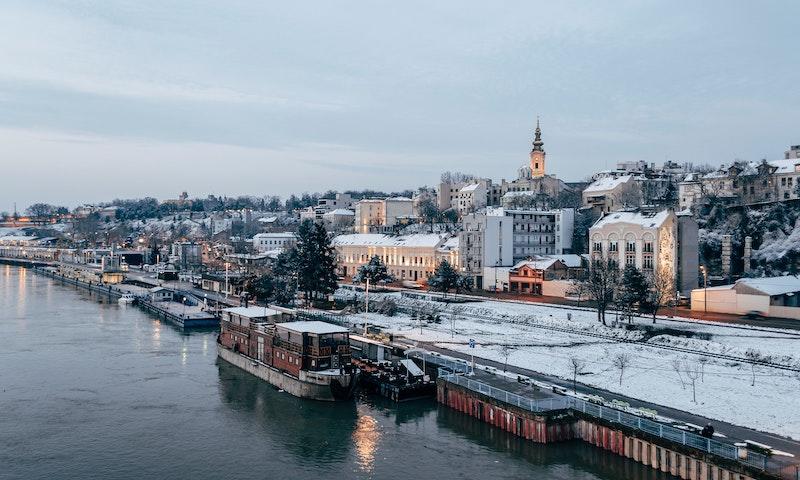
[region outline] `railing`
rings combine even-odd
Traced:
[[[462,386],[487,396],[535,413],[557,410],[569,409],[589,416],[625,426],[682,445],[764,471],[780,472],[784,466],[772,462],[769,456],[698,435],[691,432],[599,404],[592,403],[579,398],[569,397],[540,400],[533,400],[454,373],[440,369],[439,377],[448,382]],[[441,365],[446,359],[434,357],[436,363]]]

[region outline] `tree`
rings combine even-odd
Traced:
[[[271,275],[266,274],[254,278],[249,282],[247,289],[257,300],[261,300],[266,304],[274,296],[275,290],[275,284]]]
[[[687,361],[685,365],[685,371],[686,375],[689,380],[692,387],[693,403],[697,403],[696,398],[696,383],[697,379],[701,376],[701,369],[698,363],[690,363]]]
[[[585,367],[585,361],[577,356],[570,356],[568,360],[570,369],[572,370],[573,376],[573,389],[576,394],[577,392],[577,376],[582,374]]]
[[[504,361],[504,370],[502,371],[506,372],[507,370],[509,357],[513,353],[514,347],[510,345],[506,344],[500,346],[500,353],[502,357],[503,355]]]
[[[661,266],[652,276],[648,282],[650,287],[648,295],[648,303],[652,313],[652,323],[656,324],[656,319],[659,309],[670,305],[674,301],[673,294],[674,284],[673,279],[669,271]]]
[[[54,206],[46,203],[35,203],[26,208],[26,213],[30,216],[34,218],[40,218],[49,217],[55,213],[56,209]]]
[[[605,314],[608,307],[614,299],[614,292],[618,275],[618,270],[615,263],[610,260],[594,260],[586,280],[582,282],[588,298],[594,302],[599,321],[606,325]]]
[[[677,373],[682,389],[685,389],[685,385],[682,374],[682,368],[681,359],[679,358],[674,358],[671,362],[672,369]]]
[[[432,193],[426,190],[420,192],[417,202],[417,209],[421,218],[430,225],[431,232],[433,232],[433,224],[437,222],[441,215],[437,202],[436,196]]]
[[[621,387],[625,369],[629,366],[631,362],[631,356],[627,353],[617,353],[614,357],[612,362],[615,368],[619,370],[620,374],[619,379],[619,383]]]
[[[296,257],[295,264],[298,288],[304,292],[306,300],[318,299],[322,296],[328,295],[334,292],[338,286],[336,272],[336,255],[329,236],[324,226],[311,220],[304,220],[297,231],[298,241],[294,248]]]
[[[389,282],[393,281],[393,277],[388,272],[386,265],[379,256],[373,255],[368,263],[359,267],[357,274],[353,278],[354,281],[365,283],[369,281],[370,284],[374,285],[380,282]]]
[[[428,280],[428,284],[431,289],[445,293],[449,292],[450,290],[458,288],[461,281],[461,276],[450,264],[447,260],[443,260],[436,268],[432,277]]]
[[[455,332],[456,322],[466,310],[464,306],[460,305],[455,305],[452,309],[450,313],[451,337],[454,337]]]
[[[622,306],[629,323],[631,320],[633,309],[635,305],[640,305],[646,301],[649,290],[647,279],[641,271],[633,265],[630,264],[625,266],[619,285],[619,293],[617,296],[617,303]]]

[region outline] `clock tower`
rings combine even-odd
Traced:
[[[530,153],[530,164],[531,178],[537,178],[545,176],[545,152],[543,149],[543,142],[541,138],[541,131],[538,117],[537,119],[537,125],[535,131],[535,138],[533,142],[533,147]]]

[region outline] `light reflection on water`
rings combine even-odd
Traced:
[[[379,430],[378,423],[375,418],[359,410],[359,415],[356,424],[356,428],[353,433],[353,441],[358,459],[357,462],[363,471],[368,472],[372,472],[374,465],[375,455],[381,435]]]

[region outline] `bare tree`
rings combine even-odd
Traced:
[[[688,379],[692,387],[693,403],[697,403],[696,398],[696,383],[701,374],[701,368],[699,364],[695,362],[688,362],[688,360],[685,364],[685,372]]]
[[[630,366],[631,361],[631,356],[627,353],[619,353],[614,356],[612,364],[620,371],[619,383],[621,387],[625,369]]]
[[[594,302],[599,321],[606,325],[605,316],[606,310],[613,300],[619,272],[614,262],[609,260],[595,260],[592,264],[590,271],[587,278],[583,283],[587,296]]]
[[[668,306],[673,299],[674,289],[674,282],[670,271],[660,266],[649,279],[650,286],[649,299],[649,303],[652,310],[652,323],[656,324],[656,318],[660,308]]]
[[[514,347],[510,345],[506,344],[500,346],[500,353],[504,358],[504,372],[507,371],[509,357],[513,353]]]
[[[698,363],[700,364],[701,376],[701,382],[704,382],[704,376],[705,368],[706,364],[708,364],[710,360],[708,357],[702,356],[698,359]]]
[[[683,390],[684,388],[685,390],[685,383],[683,379],[682,372],[682,366],[681,359],[679,358],[673,358],[671,362],[672,369],[676,372],[680,381]]]
[[[762,361],[762,357],[760,352],[756,350],[752,349],[747,349],[745,353],[745,357],[747,358],[751,365],[752,379],[751,386],[755,386],[756,372],[756,362]]]
[[[573,389],[576,394],[578,389],[576,388],[577,380],[577,376],[584,373],[583,371],[585,367],[585,361],[577,356],[570,356],[568,360],[569,367],[571,368],[573,376]]]
[[[454,338],[456,322],[461,316],[465,311],[465,307],[461,305],[456,305],[451,309],[450,316],[450,322],[451,338]]]

